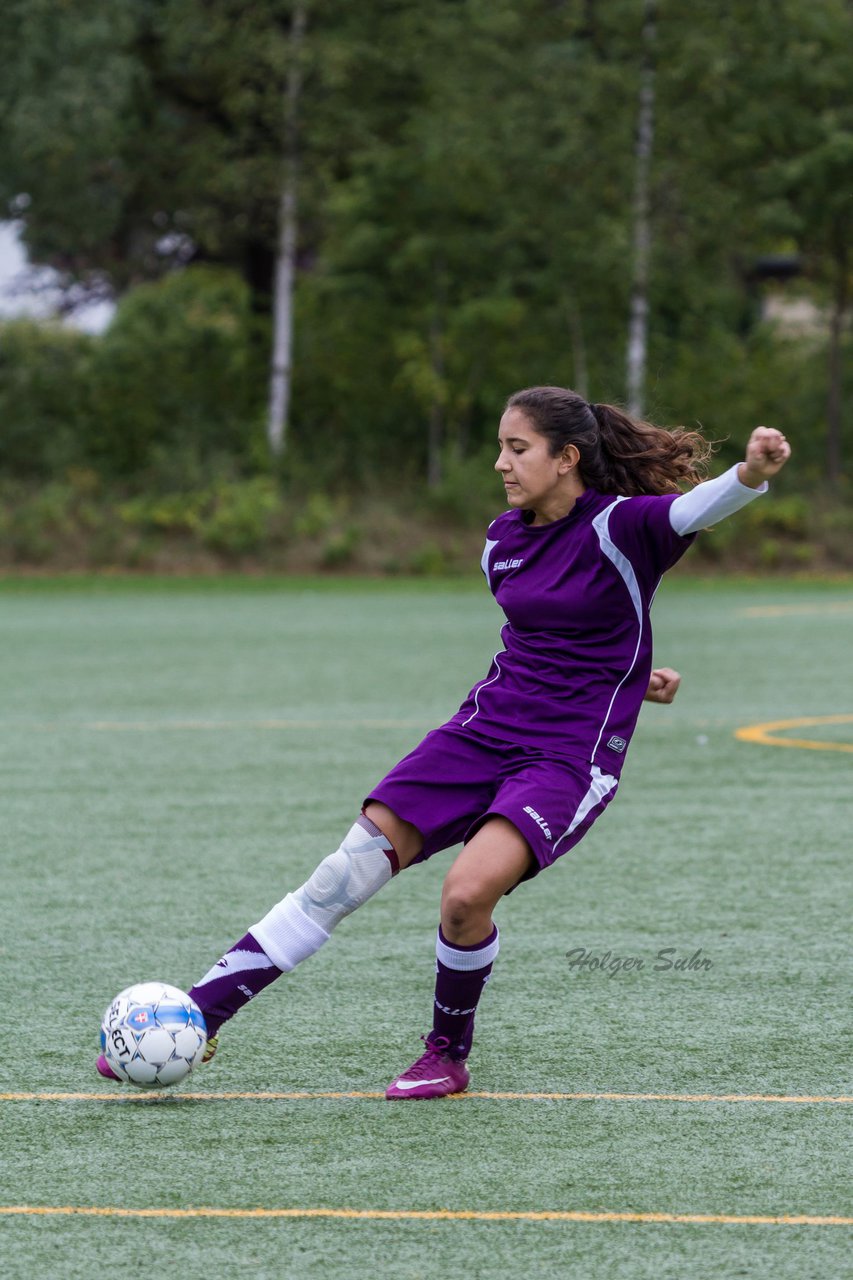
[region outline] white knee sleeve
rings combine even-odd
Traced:
[[[339,849],[321,862],[307,882],[295,891],[294,897],[305,914],[328,933],[345,917],[375,894],[392,876],[393,870],[389,855],[391,845],[372,823],[362,819],[351,828]]]
[[[362,818],[350,831],[338,850],[320,863],[308,881],[271,909],[250,931],[276,966],[286,973],[320,948],[339,922],[376,893],[392,877],[393,869],[389,854],[393,856],[393,850],[386,838],[366,819]]]

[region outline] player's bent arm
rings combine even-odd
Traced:
[[[681,674],[670,668],[659,668],[651,672],[648,688],[644,697],[644,701],[666,704],[672,703],[675,697],[681,682]]]
[[[670,522],[674,531],[682,536],[695,532],[740,510],[760,494],[767,491],[769,479],[779,471],[790,455],[790,447],[782,434],[774,429],[759,427],[752,434],[747,446],[745,460],[718,477],[695,486],[693,490],[677,497],[670,507]]]

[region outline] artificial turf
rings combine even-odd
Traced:
[[[479,1013],[471,1087],[482,1094],[592,1094],[591,1098],[478,1097],[394,1106],[377,1097],[215,1098],[216,1093],[376,1093],[417,1054],[429,1017],[438,893],[450,853],[402,875],[339,929],[331,944],[225,1028],[216,1062],[162,1100],[54,1099],[47,1094],[104,1091],[93,1070],[100,1013],[121,986],[152,977],[187,986],[250,924],[336,846],[373,782],[431,726],[451,714],[494,653],[499,615],[480,583],[77,584],[0,587],[0,740],[4,784],[1,1091],[38,1096],[0,1100],[0,1207],[371,1209],[399,1212],[399,1219],[0,1216],[4,1277],[84,1277],[118,1266],[229,1277],[421,1277],[441,1271],[562,1277],[847,1276],[849,1239],[845,1226],[605,1221],[607,1213],[849,1217],[849,1103],[604,1098],[606,1094],[848,1097],[849,865],[853,731],[853,588],[848,584],[697,582],[682,578],[665,585],[655,606],[656,661],[679,667],[685,682],[673,707],[645,707],[618,799],[573,854],[499,905],[503,949]],[[794,749],[736,741],[740,726],[834,715],[833,724],[779,732],[828,744]],[[409,1211],[590,1212],[596,1221],[409,1219]],[[615,972],[570,964],[576,954],[644,962]],[[661,948],[672,959],[699,956],[693,969],[658,968]]]

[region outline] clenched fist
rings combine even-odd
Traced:
[[[776,429],[759,426],[752,433],[747,445],[745,459],[738,467],[738,478],[742,484],[752,488],[758,488],[762,483],[778,473],[791,455],[791,449],[784,435]]]
[[[673,669],[667,668],[662,668],[651,671],[648,689],[643,699],[647,701],[668,704],[674,700],[681,681],[681,675]]]

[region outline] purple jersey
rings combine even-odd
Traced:
[[[501,631],[503,648],[494,659],[486,678],[473,689],[450,724],[489,738],[537,748],[559,757],[570,757],[599,767],[606,775],[618,776],[647,688],[653,658],[649,610],[662,574],[682,556],[696,535],[680,536],[670,526],[669,509],[677,495],[616,498],[586,489],[565,518],[540,526],[528,524],[521,510],[503,512],[490,526],[482,563],[489,585],[507,620]]]

